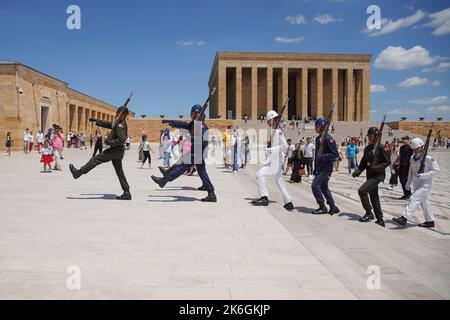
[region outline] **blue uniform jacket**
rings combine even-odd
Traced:
[[[325,171],[331,174],[333,170],[333,164],[339,156],[338,148],[334,139],[328,133],[324,141],[324,148],[322,154],[318,154],[320,146],[320,142],[322,134],[316,138],[316,150],[315,169],[316,173],[324,172]]]
[[[196,137],[198,136],[191,135],[191,141],[192,145],[191,150],[193,152],[195,144],[195,141],[201,142],[203,151],[207,146],[208,144],[208,128],[205,122],[203,120],[201,123],[202,132],[202,136],[200,137]],[[189,132],[193,131],[194,127],[194,121],[187,122],[185,121],[167,120],[163,120],[163,123],[166,123],[170,126],[175,128],[184,129],[188,131]]]

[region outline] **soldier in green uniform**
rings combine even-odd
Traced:
[[[118,200],[131,200],[130,188],[127,182],[122,166],[122,160],[124,156],[125,149],[124,145],[128,136],[127,117],[129,113],[128,109],[125,108],[123,116],[119,121],[113,135],[111,140],[106,139],[105,144],[110,146],[109,148],[89,160],[84,166],[77,170],[71,163],[69,167],[74,179],[78,179],[81,175],[86,174],[100,164],[111,161],[119,180],[124,193],[120,196],[115,197]],[[109,129],[112,129],[113,123],[106,121],[90,118],[89,121],[95,122],[97,126]],[[120,107],[117,112],[116,117],[120,115],[124,107]]]
[[[378,185],[385,180],[385,170],[391,163],[390,158],[385,151],[383,146],[377,142],[377,138],[380,133],[380,129],[373,127],[368,130],[368,137],[369,143],[365,149],[363,157],[358,167],[353,174],[353,178],[360,176],[365,169],[367,176],[367,181],[362,185],[358,191],[362,204],[362,205],[366,212],[365,216],[360,219],[359,222],[368,222],[375,219],[372,209],[372,205],[377,219],[375,223],[385,228],[385,223],[383,219],[383,214],[380,203],[378,191]]]

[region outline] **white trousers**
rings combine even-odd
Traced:
[[[266,176],[274,176],[275,181],[282,194],[283,198],[285,204],[292,202],[292,198],[290,196],[286,188],[285,183],[283,179],[282,163],[272,165],[270,163],[263,166],[256,174],[256,179],[261,197],[268,197],[268,191],[266,183]]]
[[[409,201],[409,202],[402,215],[404,218],[408,219],[412,217],[417,209],[421,206],[426,222],[436,221],[433,214],[428,200],[428,196],[431,190],[431,185],[424,185],[416,188]]]

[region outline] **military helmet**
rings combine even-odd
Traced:
[[[413,149],[413,150],[421,147],[424,146],[424,141],[423,143],[422,139],[418,138],[414,138],[413,140],[412,138],[411,145],[411,149]]]
[[[379,129],[376,127],[372,127],[368,129],[368,135],[372,134],[377,135],[379,134]]]
[[[192,113],[197,113],[201,111],[202,107],[198,104],[197,104],[193,106],[192,105],[191,112]]]
[[[277,112],[273,110],[271,111],[269,111],[266,116],[267,121],[270,120],[271,120],[279,116]]]
[[[328,120],[324,117],[322,117],[318,118],[315,122],[315,126],[317,127],[318,126],[320,127],[326,125]]]

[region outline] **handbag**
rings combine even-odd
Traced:
[[[298,175],[301,176],[305,176],[306,174],[305,168],[300,168],[298,171]]]

